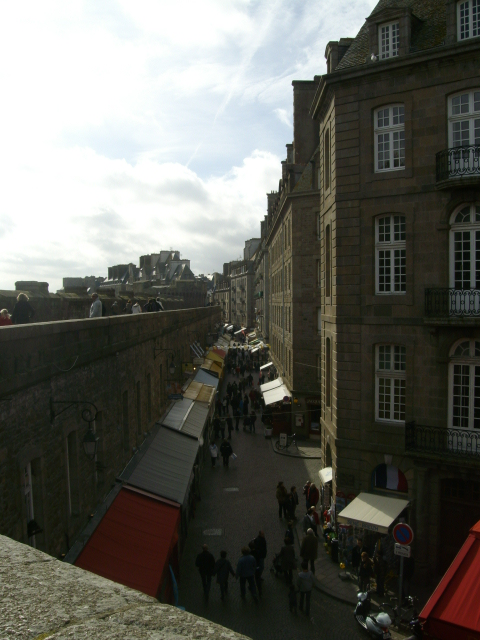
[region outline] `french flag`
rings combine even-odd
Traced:
[[[375,488],[402,492],[407,493],[408,491],[408,484],[405,475],[396,467],[392,465],[381,464],[376,467],[373,473],[372,483]]]

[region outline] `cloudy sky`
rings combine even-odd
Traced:
[[[13,289],[15,280],[48,280],[51,292],[60,288],[63,276],[106,275],[108,265],[138,261],[140,255],[174,247],[190,260],[194,273],[209,273],[240,256],[245,240],[259,235],[260,222],[266,210],[266,192],[277,187],[286,144],[292,140],[292,79],[309,79],[326,72],[324,53],[327,41],[355,35],[376,2],[368,0],[272,0],[92,0],[0,2],[0,78],[2,89],[0,104],[0,249],[2,256],[0,289]]]

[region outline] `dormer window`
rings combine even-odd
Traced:
[[[398,56],[399,52],[400,28],[399,22],[392,22],[394,23],[383,24],[379,26],[378,41],[379,39],[379,55],[380,59],[385,59]],[[474,2],[480,2],[480,0],[471,0]]]
[[[457,36],[459,41],[462,40],[480,36],[480,0],[466,0],[457,3]]]

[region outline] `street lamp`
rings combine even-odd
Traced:
[[[84,437],[82,442],[85,454],[90,460],[94,460],[96,456],[98,443],[99,438],[95,434],[91,426],[90,427]]]

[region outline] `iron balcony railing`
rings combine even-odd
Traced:
[[[466,429],[447,428],[418,425],[413,421],[405,424],[405,447],[406,451],[436,454],[441,455],[468,456],[480,457],[480,432]]]
[[[470,176],[480,176],[480,145],[469,145],[467,146],[455,147],[444,150],[436,154],[436,178],[437,182],[442,182],[451,178]]]
[[[480,316],[480,289],[431,288],[425,289],[425,315],[428,317],[473,317]]]

